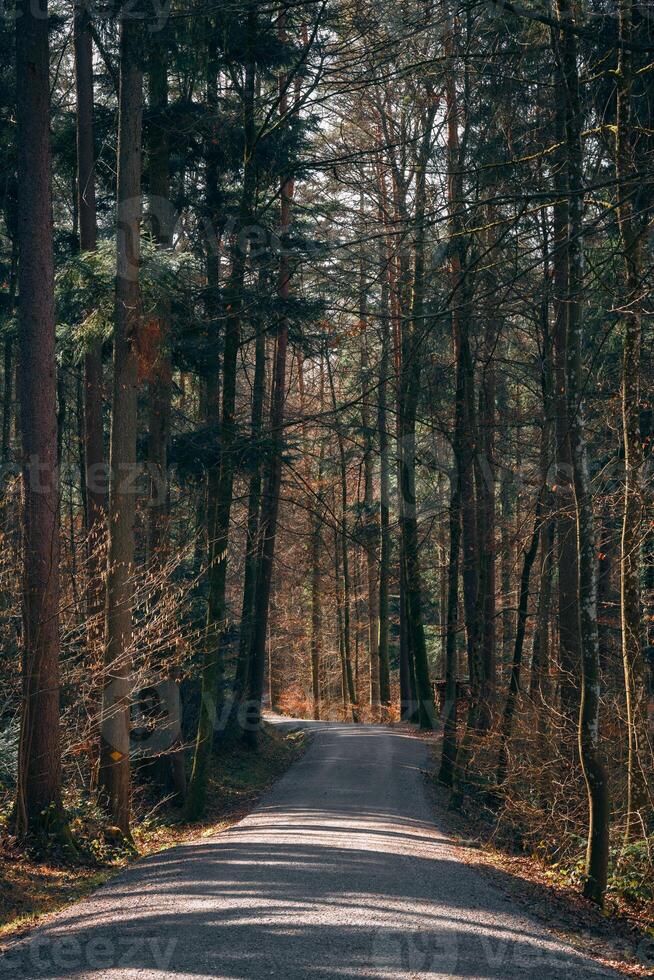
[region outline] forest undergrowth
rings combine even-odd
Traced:
[[[585,866],[584,789],[582,778],[572,779],[565,762],[569,755],[564,732],[537,733],[528,715],[517,733],[507,777],[500,791],[494,780],[499,738],[493,732],[477,740],[473,750],[471,772],[461,804],[453,807],[451,794],[437,780],[443,741],[429,734],[433,764],[426,776],[439,827],[451,835],[462,859],[489,876],[498,888],[566,940],[631,976],[654,975],[654,838],[645,835],[625,845],[623,831],[615,825],[611,838],[609,875],[605,903],[601,910],[580,895]]]
[[[0,943],[28,931],[42,918],[87,895],[126,867],[145,856],[203,837],[213,837],[237,823],[249,813],[273,784],[304,751],[309,738],[301,731],[284,732],[266,724],[259,752],[254,752],[237,739],[230,741],[215,759],[210,777],[206,811],[201,821],[189,822],[182,809],[174,805],[170,795],[162,799],[159,785],[144,777],[135,788],[132,844],[128,843],[110,827],[93,798],[81,785],[70,789],[64,802],[78,852],[73,860],[54,845],[50,851],[28,851],[17,846],[7,830],[11,811],[11,794],[4,795],[0,802]]]

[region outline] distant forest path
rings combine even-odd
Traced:
[[[0,963],[0,973],[17,978],[37,977],[126,978],[278,978],[300,980],[359,977],[400,978],[574,978],[619,976],[550,936],[472,868],[458,860],[456,849],[435,823],[422,772],[430,763],[427,743],[399,729],[323,722],[296,722],[315,734],[309,748],[250,816],[225,833],[149,857],[12,947]]]

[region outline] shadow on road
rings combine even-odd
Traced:
[[[426,762],[422,742],[388,730],[326,725],[303,760],[293,767],[255,814],[217,839],[187,845],[150,857],[10,951],[0,962],[0,974],[15,977],[178,977],[263,978],[272,976],[305,980],[345,977],[530,977],[539,978],[617,976],[548,937],[538,926],[516,913],[509,903],[471,868],[457,861],[450,845],[432,824],[418,771]]]

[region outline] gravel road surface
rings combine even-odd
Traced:
[[[304,980],[335,978],[532,978],[542,980],[619,976],[556,940],[471,867],[457,859],[456,850],[439,830],[424,788],[423,770],[429,765],[426,743],[404,732],[378,726],[350,726],[326,723],[302,723],[315,734],[311,746],[251,815],[229,831],[143,859],[90,897],[62,912],[9,949],[0,960],[0,978],[75,977],[105,980],[230,978]]]

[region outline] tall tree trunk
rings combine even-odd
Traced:
[[[87,570],[86,605],[91,626],[88,632],[88,647],[91,664],[97,665],[102,659],[104,590],[103,577],[106,561],[102,546],[105,535],[106,508],[103,406],[102,340],[92,340],[84,355],[82,390],[83,413],[82,432],[82,464]],[[93,53],[88,10],[84,2],[75,5],[74,22],[74,42],[77,111],[76,116],[79,243],[82,252],[94,252],[97,244],[97,228],[93,118],[94,89],[93,82]],[[91,787],[96,788],[99,744],[97,740],[97,729],[99,704],[94,703],[90,713],[94,756],[91,768]],[[99,699],[99,691],[95,691],[93,700]]]
[[[496,588],[495,565],[496,554],[495,530],[495,481],[496,477],[494,432],[495,426],[495,380],[494,349],[497,337],[497,325],[489,315],[484,341],[485,359],[481,383],[479,414],[480,428],[480,453],[477,464],[479,547],[479,554],[481,566],[480,610],[481,616],[480,647],[482,666],[479,727],[483,732],[490,728],[496,685]]]
[[[11,429],[14,395],[13,391],[14,359],[14,348],[15,340],[13,336],[7,336],[4,341],[3,358],[3,409],[2,432],[2,462],[6,464],[9,458],[11,443]]]
[[[625,841],[643,832],[644,824],[639,813],[647,799],[644,762],[641,758],[640,744],[646,737],[646,713],[643,615],[641,589],[641,541],[645,516],[642,495],[643,450],[640,419],[641,411],[640,377],[641,373],[642,311],[640,295],[642,291],[642,239],[646,224],[637,214],[634,197],[639,180],[635,157],[632,102],[633,94],[633,55],[628,45],[632,42],[634,10],[633,0],[623,0],[619,5],[619,23],[620,41],[617,79],[616,175],[618,220],[624,261],[623,331],[622,411],[625,475],[620,571],[621,597],[621,634],[626,703],[626,717],[628,742]]]
[[[419,723],[421,729],[429,730],[434,727],[436,715],[428,662],[423,619],[415,470],[416,466],[416,426],[417,400],[420,387],[422,337],[424,332],[426,168],[431,146],[431,133],[436,106],[430,105],[423,120],[423,133],[417,162],[413,286],[410,315],[403,325],[400,415],[401,437],[400,470],[402,504],[401,519],[410,651],[413,659]]]
[[[106,501],[103,476],[104,462],[102,351],[101,341],[93,341],[84,358],[84,442],[89,574],[89,607],[94,612],[98,612],[102,604],[102,560],[100,546],[104,532]],[[84,252],[95,252],[97,241],[97,226],[95,180],[95,162],[93,128],[93,106],[94,102],[92,41],[89,23],[90,14],[84,2],[75,5],[74,34],[77,111],[77,180],[80,248]]]
[[[321,442],[318,467],[318,486],[314,511],[311,516],[311,639],[310,643],[313,707],[314,719],[321,719],[321,685],[320,674],[322,651],[322,585],[321,558],[323,542],[322,534],[323,486],[322,488],[325,451],[324,441]]]
[[[19,344],[19,384],[23,471],[23,614],[24,620],[21,718],[16,816],[16,826],[19,836],[38,835],[62,825],[59,695],[59,490],[57,451],[54,280],[50,137],[50,94],[47,2],[37,7],[23,2],[17,11],[16,30],[18,152]]]
[[[470,695],[465,734],[458,749],[454,775],[456,803],[460,801],[467,772],[472,739],[478,727],[483,674],[480,646],[479,569],[477,514],[475,495],[475,470],[476,420],[474,388],[474,367],[470,345],[470,310],[472,287],[467,261],[462,212],[464,198],[462,175],[462,152],[459,130],[460,123],[456,73],[453,68],[448,73],[446,84],[448,175],[448,219],[451,241],[450,256],[452,323],[457,369],[457,414],[454,444],[461,506],[461,525],[463,598],[470,690]],[[452,26],[448,25],[446,49],[449,55],[453,54]]]
[[[267,462],[259,537],[260,541],[255,600],[256,617],[251,644],[249,696],[245,736],[249,745],[256,746],[261,723],[261,708],[264,685],[268,623],[282,472],[283,430],[285,402],[286,368],[288,340],[288,320],[283,309],[290,296],[291,270],[288,252],[288,240],[291,218],[291,206],[294,193],[294,182],[292,178],[284,178],[280,188],[280,231],[281,251],[278,275],[277,293],[282,309],[278,324],[272,382],[270,455]],[[279,84],[279,116],[284,121],[288,111],[287,76],[282,74]],[[286,39],[286,13],[282,10],[278,16],[278,34],[283,43]]]
[[[324,515],[324,478],[325,440],[321,438],[320,443],[316,489],[309,511],[310,561],[311,589],[311,622],[310,645],[311,683],[314,719],[319,720],[321,715],[322,692],[321,687],[322,631],[323,625],[322,598],[322,578],[321,559],[323,543],[322,535]],[[313,482],[312,478],[309,443],[306,419],[306,405],[304,381],[304,359],[301,352],[298,356],[298,379],[300,394],[300,406],[302,421],[302,442],[305,461],[305,478],[307,487],[310,491]],[[324,400],[324,373],[321,360],[320,371],[320,409],[322,413]]]
[[[238,349],[238,338],[234,336],[234,322],[240,335],[237,317],[229,317],[234,321],[226,330],[222,398],[222,413],[220,417],[220,462],[212,467],[208,480],[207,507],[209,553],[208,560],[209,593],[207,614],[206,647],[201,674],[201,703],[193,764],[188,796],[188,815],[190,819],[198,819],[204,811],[214,736],[224,698],[224,658],[222,642],[226,613],[226,583],[230,519],[233,491],[233,475],[234,411],[236,388],[236,360]],[[218,423],[218,397],[215,377],[209,381],[209,404],[215,407],[209,418]]]
[[[514,619],[512,581],[512,545],[511,530],[513,513],[510,472],[506,470],[501,473],[500,484],[500,501],[501,519],[500,542],[501,555],[500,570],[500,584],[502,599],[501,623],[502,627],[502,661],[504,665],[510,662],[512,646],[514,642]],[[505,386],[501,385],[498,401],[502,421],[507,419],[507,408],[505,400]],[[510,448],[510,441],[505,437],[502,441],[502,450],[507,459]]]
[[[188,800],[188,810],[190,818],[198,818],[204,811],[215,725],[224,702],[224,657],[222,637],[226,622],[226,586],[230,521],[233,500],[236,390],[237,372],[247,255],[247,245],[238,231],[249,227],[253,210],[256,190],[253,161],[255,128],[254,107],[255,85],[255,62],[254,53],[257,34],[257,15],[253,6],[249,6],[247,22],[247,63],[243,99],[244,152],[243,163],[243,183],[239,211],[240,227],[234,237],[231,250],[232,266],[226,289],[225,304],[229,312],[226,316],[223,359],[223,379],[219,461],[209,482],[208,504],[209,538],[209,587],[206,648],[202,670],[200,714]]]
[[[477,488],[478,524],[478,548],[480,564],[479,585],[481,678],[480,695],[479,728],[483,732],[490,728],[496,693],[497,666],[496,659],[496,473],[496,349],[502,327],[493,308],[493,278],[488,274],[482,278],[487,296],[484,309],[486,321],[483,342],[483,364],[480,381],[479,404],[479,450],[476,454],[475,479]],[[495,236],[496,214],[491,202],[486,209],[488,229],[485,236],[485,244],[489,255],[500,254]]]
[[[513,721],[520,689],[524,642],[529,608],[529,594],[531,570],[537,555],[541,532],[543,499],[545,491],[541,489],[538,496],[531,540],[524,556],[521,578],[515,643],[510,675],[509,689],[502,719],[496,778],[497,783],[501,786],[506,778],[508,762],[508,744],[511,738],[513,727]]]
[[[459,135],[460,122],[456,72],[453,67],[448,76],[446,87],[448,147],[448,218],[451,238],[452,316],[458,370],[460,374],[462,413],[460,434],[455,443],[459,455],[458,466],[461,500],[463,600],[470,685],[470,696],[465,735],[459,749],[455,777],[459,793],[467,770],[471,739],[479,724],[481,696],[484,682],[480,643],[481,611],[479,607],[479,571],[481,566],[478,534],[475,477],[475,447],[477,443],[477,426],[474,387],[474,366],[470,344],[470,311],[473,287],[467,261],[462,208],[464,203],[462,145]],[[450,23],[446,44],[447,54],[454,55],[452,27]]]
[[[451,480],[449,514],[449,535],[450,539],[448,568],[447,617],[445,633],[445,685],[443,742],[439,779],[445,786],[452,787],[455,781],[457,756],[457,694],[458,666],[457,648],[461,535],[461,476],[459,443],[462,437],[463,419],[463,384],[460,365],[457,361],[456,403],[455,409],[454,454],[455,463]]]
[[[204,304],[204,312],[208,321],[214,325],[218,318],[221,265],[222,234],[219,227],[221,197],[217,143],[214,139],[205,141],[204,152],[205,205],[209,227],[205,237],[206,294]],[[219,427],[220,371],[220,357],[216,351],[215,359],[199,377],[198,406],[198,421],[217,432]],[[216,475],[216,466],[209,468],[200,493],[196,512],[197,532],[195,551],[196,567],[200,567],[209,557],[209,484]],[[217,55],[214,36],[210,35],[207,40],[205,94],[207,109],[215,117],[218,113]],[[184,410],[184,375],[180,374],[182,393],[179,410]]]
[[[150,489],[147,523],[147,554],[150,573],[158,578],[157,592],[163,587],[162,577],[168,551],[169,505],[168,448],[169,444],[172,391],[172,372],[170,348],[171,316],[169,296],[163,296],[160,300],[155,332],[152,336],[153,346],[149,352],[148,377],[148,466]],[[172,249],[173,222],[170,198],[170,152],[167,114],[168,102],[168,76],[165,38],[159,33],[150,41],[148,71],[150,122],[148,148],[149,222],[152,236],[160,250]],[[185,754],[181,746],[181,730],[170,732],[176,743],[168,757],[161,760],[157,770],[163,784],[171,783],[175,791],[177,804],[182,804],[186,794]],[[175,671],[167,678],[169,695],[178,701],[170,717],[181,718],[181,707]]]
[[[582,686],[578,733],[580,757],[587,789],[589,809],[589,825],[584,896],[602,905],[607,880],[609,847],[609,794],[599,741],[600,675],[597,611],[597,552],[585,430],[582,378],[583,298],[583,168],[582,129],[583,119],[580,95],[576,35],[569,31],[563,31],[555,37],[555,51],[559,72],[559,94],[565,109],[565,139],[568,194],[568,233],[566,247],[568,268],[566,377],[577,525],[578,560],[579,624],[582,665]],[[573,22],[573,16],[569,0],[557,0],[557,10],[560,21]]]
[[[348,507],[347,464],[344,440],[339,421],[335,386],[329,353],[326,354],[327,370],[331,393],[339,456],[340,488],[340,537],[343,595],[342,610],[345,675],[349,705],[353,721],[358,722],[358,695],[352,661],[351,622],[351,584],[350,577]]]
[[[337,643],[339,657],[341,681],[341,699],[343,714],[343,720],[346,722],[351,712],[351,702],[349,692],[345,637],[344,630],[343,599],[343,593],[341,569],[341,549],[339,528],[334,527],[334,564]]]
[[[11,452],[12,420],[14,416],[14,378],[15,368],[14,359],[15,337],[10,333],[5,336],[3,348],[3,400],[1,462],[7,465]],[[9,292],[8,311],[13,314],[14,309],[17,285],[18,267],[18,244],[17,239],[13,237],[9,285]],[[3,483],[0,487],[0,492],[4,493],[4,474]]]
[[[544,734],[547,726],[546,706],[549,702],[550,693],[549,676],[550,644],[550,625],[554,540],[554,526],[550,485],[550,471],[553,443],[553,426],[555,419],[553,388],[553,355],[550,325],[550,304],[551,276],[547,219],[543,219],[543,300],[541,304],[541,384],[543,411],[540,456],[540,480],[543,488],[542,521],[540,540],[539,582],[537,618],[533,633],[530,685],[530,696],[536,707],[539,733]]]
[[[143,69],[142,35],[140,21],[126,17],[120,25],[120,82],[118,136],[116,296],[114,328],[114,366],[110,458],[109,519],[105,646],[105,666],[100,749],[100,795],[116,826],[125,834],[129,834],[130,814],[130,772],[129,741],[131,688],[132,598],[135,504],[132,479],[136,463],[138,368],[138,344],[141,318],[139,278],[140,255]]]
[[[165,558],[169,506],[168,457],[172,386],[172,374],[170,356],[170,311],[168,299],[164,297],[161,301],[153,349],[149,353],[150,359],[148,385],[148,463],[150,483],[147,554],[153,568],[161,568]],[[157,36],[150,43],[148,73],[150,121],[148,148],[148,167],[151,233],[156,244],[164,250],[172,247],[172,207],[170,201],[170,155],[167,113],[168,103],[168,84],[167,57],[163,38]]]
[[[539,733],[544,734],[546,729],[547,717],[546,709],[550,702],[551,693],[549,675],[549,662],[551,605],[554,558],[554,522],[547,513],[542,520],[544,525],[541,537],[541,553],[539,567],[539,585],[537,619],[533,634],[530,685],[530,696],[536,707]],[[549,510],[547,502],[544,509]]]
[[[255,613],[254,603],[257,567],[257,549],[261,496],[261,469],[259,449],[256,448],[262,437],[266,365],[266,334],[260,329],[255,339],[255,366],[252,393],[251,426],[251,437],[253,448],[253,460],[248,489],[248,509],[246,531],[246,548],[238,658],[234,686],[235,709],[237,710],[247,689],[250,651]]]
[[[360,272],[360,291],[361,353],[360,365],[363,389],[361,406],[364,447],[363,455],[364,473],[364,534],[367,581],[368,637],[370,672],[369,683],[370,703],[374,719],[378,719],[380,711],[379,611],[378,572],[378,553],[379,529],[374,507],[373,432],[371,420],[370,388],[369,339],[368,335],[366,266],[362,258]]]
[[[408,598],[405,521],[404,516],[406,504],[404,482],[410,477],[415,461],[409,458],[412,450],[411,440],[405,438],[405,430],[410,421],[407,415],[407,407],[403,402],[408,385],[406,375],[411,366],[406,357],[409,346],[411,303],[411,271],[408,249],[402,243],[398,254],[392,254],[390,267],[393,271],[391,286],[393,310],[396,388],[396,457],[397,479],[397,511],[400,530],[399,553],[399,579],[400,647],[399,651],[400,697],[401,719],[411,722],[415,721],[417,712],[413,642],[414,638],[410,620],[411,613]],[[404,229],[404,234],[408,234],[409,222],[407,203],[407,184],[405,174],[394,165],[393,175],[394,222]]]
[[[557,151],[554,180],[557,202],[553,207],[553,224],[554,252],[553,256],[554,316],[553,344],[554,350],[554,396],[556,455],[556,526],[558,582],[558,621],[561,712],[571,727],[578,715],[579,695],[577,684],[581,663],[579,628],[579,614],[576,528],[569,418],[568,413],[566,376],[568,268],[566,246],[568,230],[568,207],[564,144],[565,136],[564,104],[558,99],[555,109],[556,139],[561,148]]]
[[[474,370],[470,345],[468,311],[467,302],[456,318],[459,334],[459,354],[463,376],[463,401],[464,415],[461,445],[462,551],[463,600],[466,631],[466,641],[471,694],[468,716],[470,731],[476,730],[478,726],[483,683],[483,667],[480,644],[481,610],[479,606],[480,563],[474,461],[477,428],[474,393]],[[462,279],[459,293],[454,299],[454,303],[464,305],[462,294],[469,292],[468,275],[459,259]]]
[[[352,570],[352,596],[354,648],[354,672],[355,690],[361,692],[362,634],[363,630],[362,626],[361,605],[362,590],[361,571],[361,556],[355,539],[354,544]],[[357,511],[361,505],[361,499],[357,499]]]
[[[454,787],[458,781],[457,769],[459,754],[457,746],[457,676],[458,672],[457,641],[459,598],[459,571],[463,532],[464,484],[473,475],[465,457],[467,384],[464,351],[467,320],[463,293],[466,289],[462,259],[461,221],[459,212],[462,190],[459,174],[460,166],[460,153],[458,107],[455,73],[451,64],[446,77],[448,222],[452,242],[449,257],[449,271],[452,311],[452,337],[456,368],[454,419],[454,429],[452,445],[454,466],[450,484],[448,591],[445,664],[445,692],[443,745],[439,777],[445,786]],[[447,55],[452,55],[452,26],[448,19],[445,48]]]
[[[265,481],[259,537],[259,553],[255,599],[256,614],[251,644],[249,694],[247,720],[245,732],[246,740],[253,747],[257,746],[261,720],[261,706],[264,687],[266,656],[266,647],[279,501],[281,488],[284,409],[288,326],[286,317],[282,316],[277,337],[273,381],[273,395],[271,415],[271,445]],[[290,273],[286,259],[281,262],[283,270],[280,274],[279,292],[284,299],[288,298]]]
[[[395,458],[397,477],[397,507],[398,521],[401,522],[402,504],[400,463],[401,450],[399,401],[402,353],[401,348],[402,318],[407,314],[406,283],[409,273],[405,256],[396,254],[393,226],[399,222],[399,206],[403,199],[400,193],[397,170],[393,182],[395,213],[390,216],[386,176],[382,171],[378,175],[381,204],[381,219],[386,229],[385,254],[380,241],[381,262],[386,265],[386,276],[388,291],[388,309],[391,321],[386,325],[382,319],[382,327],[388,330],[387,356],[389,369],[385,378],[393,377],[395,392],[395,429],[396,449]],[[415,691],[411,655],[408,643],[406,600],[405,566],[401,536],[399,546],[399,664],[400,716],[402,720],[412,721],[415,713]],[[387,398],[384,404],[384,419],[387,420]],[[402,214],[406,220],[406,208],[402,205]],[[389,439],[387,426],[385,428],[388,449]],[[390,530],[387,541],[390,556]],[[390,516],[390,497],[386,515]],[[390,485],[390,469],[386,479]],[[388,580],[384,584],[388,595]],[[387,142],[388,134],[382,124]],[[390,346],[392,336],[392,361]]]
[[[391,369],[390,349],[389,295],[388,270],[383,267],[388,263],[383,237],[380,241],[381,289],[380,305],[381,339],[381,355],[379,369],[378,404],[378,431],[380,463],[380,521],[379,596],[378,606],[379,624],[379,640],[378,644],[380,700],[382,706],[389,707],[391,702],[389,652],[389,574],[390,552],[390,473],[389,440],[387,414],[389,374]]]

